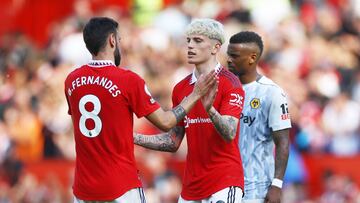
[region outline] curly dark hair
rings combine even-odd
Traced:
[[[235,34],[230,38],[229,43],[235,43],[233,44],[242,43],[255,43],[258,47],[260,50],[260,57],[263,51],[263,42],[261,37],[256,33],[252,31],[243,31],[236,34]]]

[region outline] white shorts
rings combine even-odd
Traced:
[[[213,194],[209,197],[205,199],[199,200],[194,200],[196,201],[190,200],[184,200],[180,195],[178,203],[241,203],[243,194],[242,189],[238,187],[231,186],[221,190]]]
[[[264,199],[252,199],[250,200],[242,200],[242,203],[264,203]]]
[[[130,203],[128,202],[135,203],[146,203],[145,197],[144,193],[143,188],[135,188],[128,191],[118,198],[112,201],[105,201],[103,202],[110,203]],[[103,201],[99,201],[93,200],[95,201],[89,201],[81,200],[75,197],[74,198],[74,203],[100,203]]]

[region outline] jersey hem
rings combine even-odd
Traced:
[[[200,196],[194,197],[185,195],[182,193],[180,194],[183,199],[187,201],[196,201],[201,200],[206,198],[210,198],[209,197],[217,192],[218,192],[228,187],[239,187],[242,191],[244,195],[244,186],[243,186],[236,184],[232,184],[230,185],[224,186],[214,189],[214,191],[210,192]]]
[[[73,195],[77,198],[81,200],[90,201],[112,201],[120,197],[126,193],[127,192],[133,189],[137,188],[141,188],[143,186],[140,184],[136,184],[138,185],[131,186],[127,189],[124,191],[117,192],[113,194],[109,195],[103,196],[100,195],[96,197],[94,196],[92,197],[88,196],[84,195],[86,196],[79,195],[79,192],[77,192],[73,191]]]

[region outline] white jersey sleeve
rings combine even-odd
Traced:
[[[269,117],[269,127],[273,130],[271,131],[276,131],[284,129],[291,128],[290,113],[289,115],[288,106],[286,95],[282,89],[278,88],[274,89],[272,90],[274,90],[272,94],[272,101],[270,106]]]

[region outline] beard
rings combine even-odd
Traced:
[[[118,66],[120,65],[121,60],[121,56],[120,51],[118,47],[118,45],[116,42],[116,47],[114,51],[114,55],[115,65]]]
[[[233,71],[229,71],[231,72],[235,75],[239,77],[243,75],[244,74],[238,71],[232,70]]]
[[[234,74],[234,75],[238,76],[238,77],[242,75],[242,73],[240,71],[236,70],[236,68],[232,66],[229,65],[228,68],[228,70]]]

